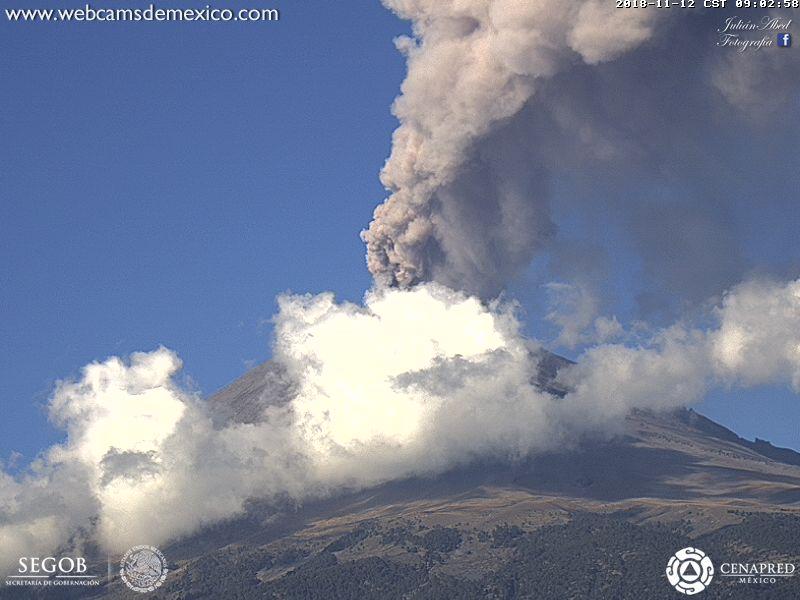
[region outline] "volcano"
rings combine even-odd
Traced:
[[[762,440],[749,441],[689,408],[663,413],[635,411],[628,415],[618,436],[580,440],[571,448],[512,462],[486,458],[435,477],[405,479],[300,505],[288,500],[250,503],[245,514],[164,547],[172,572],[152,598],[268,599],[521,598],[530,599],[597,598],[645,599],[677,597],[665,578],[665,567],[672,553],[687,546],[700,548],[715,561],[745,563],[768,561],[800,563],[800,454]],[[279,364],[267,361],[207,400],[217,424],[257,422],[265,406],[291,398],[294,387]],[[782,578],[774,582],[749,583],[720,575],[704,593],[710,598],[800,598],[800,578]],[[570,361],[545,353],[535,383],[557,395],[565,392],[554,383],[556,371]],[[133,594],[115,577],[89,597],[128,598]]]

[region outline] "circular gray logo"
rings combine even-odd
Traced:
[[[120,577],[131,590],[143,593],[153,591],[162,584],[166,577],[168,572],[167,562],[163,554],[154,546],[141,545],[129,549],[122,558],[120,565]]]
[[[714,574],[714,567],[710,558],[701,550],[690,547],[679,550],[671,557],[666,568],[666,573],[669,583],[679,592],[688,595],[692,595],[702,592],[712,581]]]

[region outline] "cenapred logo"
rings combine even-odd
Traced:
[[[702,592],[712,581],[714,574],[714,567],[710,558],[701,550],[690,547],[679,550],[671,557],[666,568],[666,573],[669,583],[679,592],[688,595],[692,595]]]
[[[153,591],[161,585],[167,576],[168,570],[166,559],[162,553],[155,547],[146,545],[139,545],[128,550],[122,558],[120,565],[120,577],[131,590],[143,593]]]

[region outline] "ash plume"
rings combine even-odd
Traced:
[[[720,172],[720,144],[711,126],[746,127],[762,125],[796,88],[798,62],[781,52],[740,53],[716,46],[716,30],[728,15],[725,11],[620,10],[605,0],[562,2],[555,0],[384,0],[385,5],[413,25],[413,36],[397,39],[397,47],[406,55],[408,73],[393,109],[400,122],[381,179],[389,195],[362,236],[367,245],[367,263],[378,285],[410,286],[428,280],[491,298],[528,265],[536,252],[547,248],[557,233],[550,202],[554,177],[589,173],[593,181],[613,181],[612,187],[630,187],[628,173],[647,174],[652,188],[679,185],[683,201],[667,205],[641,196],[618,208],[656,286],[671,277],[671,289],[699,302],[742,279],[748,269],[730,227],[728,200],[702,186],[712,172]],[[682,252],[666,252],[658,245],[675,239],[657,214],[682,212],[717,244],[704,264],[685,260],[700,245],[697,230],[679,228]]]

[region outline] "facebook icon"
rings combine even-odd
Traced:
[[[792,38],[791,34],[787,33],[778,33],[777,36],[777,45],[780,47],[791,47],[792,43]]]

